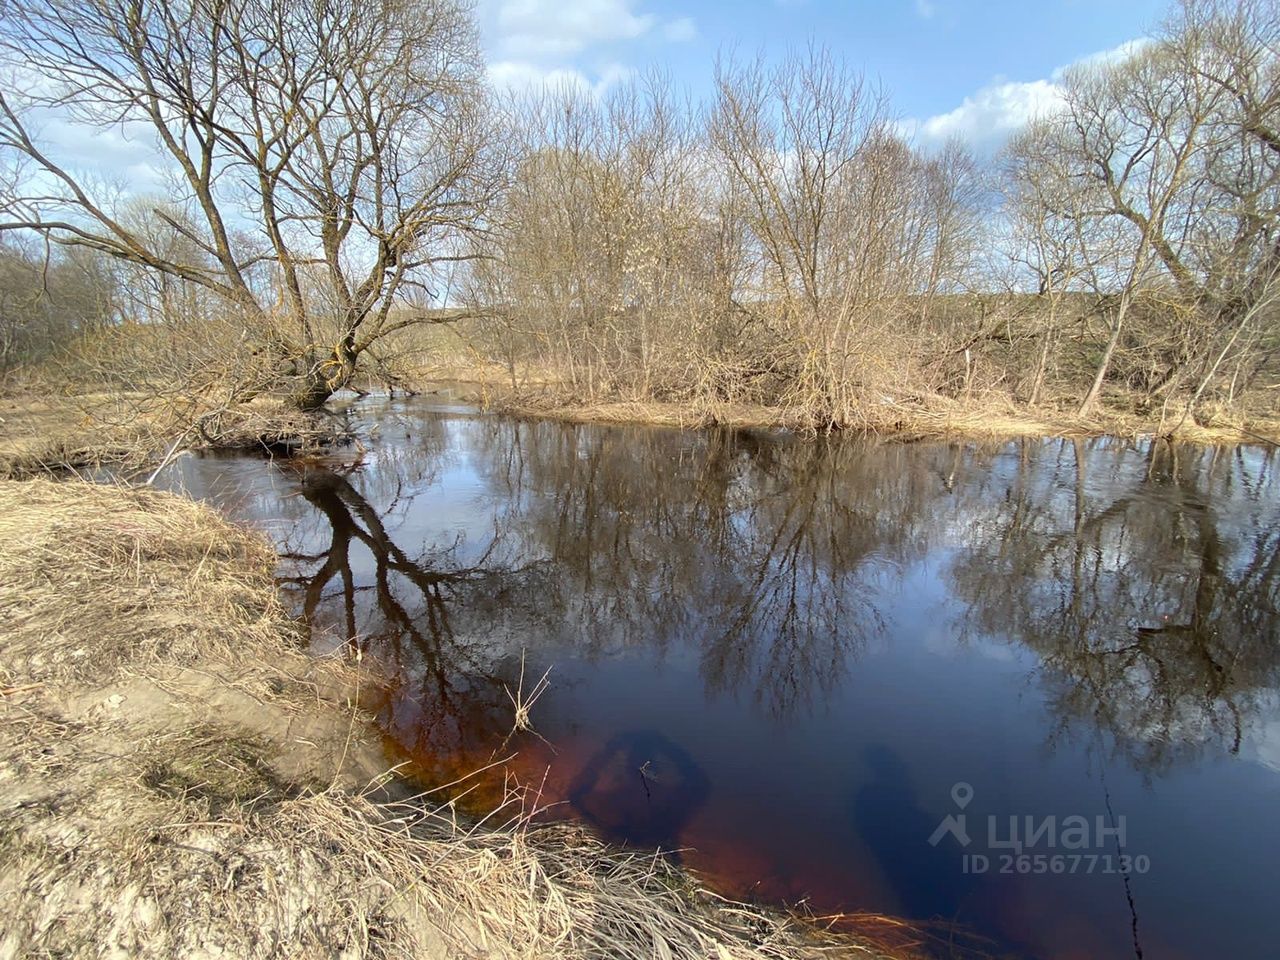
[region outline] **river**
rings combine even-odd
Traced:
[[[1275,452],[1109,439],[900,444],[857,438],[811,441],[760,431],[698,430],[524,422],[442,404],[370,398],[349,408],[366,451],[312,464],[247,456],[186,458],[167,470],[166,480],[269,532],[283,555],[280,579],[319,652],[358,648],[387,691],[375,705],[391,756],[426,783],[447,783],[491,764],[451,790],[480,811],[521,787],[527,811],[583,821],[609,840],[670,851],[728,895],[831,911],[873,912],[935,921],[933,951],[945,957],[954,932],[984,938],[991,953],[1038,957],[1275,957],[1280,915],[1274,908],[1280,860],[1280,505]],[[528,707],[526,729],[512,729],[518,705]]]

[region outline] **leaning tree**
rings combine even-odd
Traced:
[[[467,234],[478,229],[494,181],[486,150],[483,64],[468,0],[4,0],[0,5],[0,59],[7,75],[0,89],[0,164],[17,173],[0,193],[0,231],[35,231],[52,245],[85,248],[200,289],[235,323],[296,405],[316,408],[350,379],[362,354],[381,337],[408,325],[442,319],[441,284],[468,251]],[[168,195],[150,204],[149,229],[138,229],[138,193],[93,171],[74,170],[39,134],[52,121],[93,136],[102,130],[152,137]]]

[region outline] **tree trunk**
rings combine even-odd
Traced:
[[[1028,404],[1033,407],[1039,403],[1044,386],[1049,356],[1054,343],[1056,330],[1056,307],[1051,305],[1049,309],[1047,328],[1044,333],[1031,388]]]
[[[1098,366],[1092,383],[1077,411],[1078,416],[1088,416],[1096,403],[1101,391],[1115,349],[1118,342],[1129,303],[1128,298],[1123,297],[1119,306],[1112,327],[1111,335]]]
[[[289,405],[304,411],[313,411],[323,407],[333,394],[348,384],[356,369],[357,353],[350,343],[342,342],[327,359],[313,362],[288,396]]]

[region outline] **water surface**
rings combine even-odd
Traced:
[[[1280,521],[1275,455],[1258,450],[1201,448],[1116,440],[897,445],[857,439],[816,443],[750,431],[688,431],[521,422],[419,403],[368,400],[352,409],[372,436],[358,465],[303,465],[246,458],[184,460],[170,480],[269,531],[286,557],[281,574],[320,651],[355,645],[388,677],[391,692],[378,717],[396,752],[437,783],[515,754],[475,781],[466,802],[483,808],[515,784],[527,786],[552,815],[582,820],[613,841],[670,850],[730,894],[830,911],[868,911],[953,921],[990,939],[992,951],[1036,957],[1273,957],[1280,937],[1274,905],[1280,858],[1280,645],[1277,640]],[[549,685],[530,710],[534,731],[512,734],[513,702],[547,671]],[[1041,832],[1017,861],[1008,819]],[[964,830],[936,834],[952,815]]]

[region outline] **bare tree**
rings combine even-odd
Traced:
[[[957,283],[969,255],[974,210],[970,158],[956,143],[936,156],[916,151],[895,132],[884,95],[821,49],[814,48],[768,70],[762,62],[720,68],[710,127],[710,142],[733,183],[747,237],[746,252],[750,259],[741,294],[758,338],[763,337],[769,364],[783,380],[782,401],[818,427],[838,427],[865,421],[867,405],[919,378],[919,357],[935,348],[926,331],[930,298]]]
[[[558,382],[582,400],[603,397],[686,401],[714,418],[721,403],[772,403],[815,430],[868,422],[873,404],[921,379],[922,358],[938,353],[934,307],[941,295],[960,289],[975,246],[978,212],[977,179],[972,157],[956,142],[934,152],[914,148],[897,133],[882,93],[816,46],[771,70],[761,61],[721,68],[715,102],[698,112],[660,75],[621,85],[602,97],[574,87],[535,93],[508,105],[504,122],[519,146],[520,161],[492,216],[484,256],[470,273],[472,300],[489,314],[483,326],[486,352],[504,362],[514,389],[521,360],[534,370],[530,379]]]
[[[704,187],[705,158],[693,110],[679,98],[667,77],[654,75],[621,85],[602,98],[571,86],[533,92],[505,104],[508,126],[519,141],[520,161],[492,218],[491,255],[476,266],[473,297],[479,304],[502,305],[489,314],[489,350],[503,359],[515,383],[516,350],[583,397],[620,393],[634,399],[686,395],[695,378],[694,363],[702,333],[715,322],[718,266]]]
[[[1015,266],[1014,290],[1029,278],[1035,295],[1035,312],[1022,322],[1023,333],[1038,342],[1034,365],[1024,397],[1032,407],[1041,401],[1048,373],[1068,310],[1067,305],[1082,271],[1079,226],[1082,220],[1079,202],[1083,198],[1061,169],[1050,129],[1044,125],[1034,125],[1010,141],[1001,160],[1004,215],[999,227],[1007,247],[1005,252]]]
[[[1123,342],[1127,353],[1126,379],[1153,400],[1185,391],[1184,421],[1218,375],[1233,368],[1232,389],[1246,369],[1256,370],[1261,346],[1272,341],[1280,271],[1280,137],[1280,88],[1276,55],[1280,50],[1280,14],[1272,3],[1254,1],[1187,0],[1151,44],[1121,61],[1073,69],[1064,80],[1065,108],[1039,122],[1013,146],[1011,172],[1023,222],[1053,227],[1078,253],[1080,282],[1095,294],[1107,332],[1078,412],[1086,415],[1094,408]],[[1041,280],[1056,276],[1063,250],[1041,244],[1033,253]]]
[[[1174,286],[1186,284],[1169,230],[1176,227],[1179,199],[1192,177],[1195,157],[1212,110],[1162,50],[1144,51],[1117,65],[1099,68],[1087,67],[1071,72],[1066,83],[1067,111],[1048,122],[1056,129],[1060,147],[1068,159],[1069,175],[1078,179],[1078,190],[1087,198],[1079,221],[1088,243],[1087,275],[1095,292],[1115,295],[1106,310],[1109,334],[1089,387],[1081,401],[1078,413],[1088,415],[1097,401],[1134,301],[1145,286],[1152,285],[1162,264]]]
[[[1199,170],[1201,189],[1189,203],[1188,239],[1177,267],[1187,279],[1183,286],[1191,307],[1182,313],[1187,318],[1154,386],[1157,391],[1185,385],[1187,399],[1180,422],[1188,417],[1220,372],[1234,368],[1227,392],[1231,397],[1242,379],[1249,380],[1276,345],[1277,302],[1280,298],[1280,21],[1280,7],[1262,0],[1185,0],[1164,27],[1161,43],[1216,107]]]
[[[119,310],[122,292],[119,282],[102,258],[89,251],[67,251],[51,258],[33,237],[28,243],[0,242],[0,374],[20,366],[37,364],[53,356],[62,348],[113,323]]]
[[[485,101],[481,59],[468,5],[462,0],[59,0],[13,0],[0,9],[0,52],[21,83],[0,95],[0,149],[25,161],[27,177],[5,200],[0,229],[35,231],[57,244],[94,250],[212,295],[262,353],[270,357],[294,404],[316,407],[350,379],[359,357],[379,338],[406,325],[435,319],[429,305],[444,272],[470,254],[460,237],[477,227],[495,182],[485,154]],[[40,141],[36,128],[42,118],[60,114],[88,127],[151,133],[176,186],[171,202],[152,205],[145,232],[106,191],[97,190]]]

